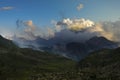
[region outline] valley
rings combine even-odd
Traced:
[[[0,80],[110,80],[119,80],[120,78],[120,74],[119,69],[120,65],[120,58],[119,60],[120,54],[120,48],[114,49],[102,49],[91,53],[86,57],[78,62],[74,61],[75,60],[68,59],[64,57],[57,54],[47,53],[49,52],[44,52],[33,50],[29,48],[21,48],[17,47],[14,43],[6,39],[2,38],[1,38],[0,42],[4,40],[4,43],[2,43],[4,46],[1,45],[0,47]],[[4,45],[8,45],[8,43],[10,44],[11,48],[6,48],[8,47]],[[0,43],[1,44],[1,42]]]

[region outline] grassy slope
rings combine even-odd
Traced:
[[[104,49],[100,51],[95,51],[97,52],[92,53],[87,57],[81,61],[80,60],[78,67],[79,65],[79,72],[80,72],[84,74],[84,77],[91,77],[91,79],[100,80],[120,80],[120,48],[113,50],[108,49]]]
[[[51,80],[51,78],[55,80],[62,80],[60,79],[65,77],[63,75],[73,72],[75,67],[75,62],[71,60],[64,57],[58,55],[52,54],[45,52],[36,51],[31,49],[22,49],[18,47],[11,41],[6,39],[1,36],[0,37],[0,80],[38,80],[39,77],[40,79],[41,80]],[[67,79],[69,75],[66,75]]]
[[[57,72],[63,72],[72,71],[73,67],[74,69],[75,62],[73,61],[60,56],[47,53],[43,53],[43,52],[36,51],[29,49],[18,49],[20,48],[13,49],[7,50],[9,49],[2,49],[4,48],[0,49],[0,79],[4,80],[12,78],[12,80],[22,80],[20,79],[24,80],[28,80],[25,78],[29,78],[30,76],[37,75],[42,73]]]

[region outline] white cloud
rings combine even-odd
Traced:
[[[83,4],[79,4],[77,7],[77,10],[79,11],[85,6]]]
[[[104,28],[105,26],[103,24],[99,23],[94,23],[96,24],[92,27],[87,29],[86,31],[91,33],[95,33],[97,37],[98,36],[102,36],[105,37],[110,40],[114,40],[114,37],[113,32],[106,31]],[[89,35],[89,34],[88,33],[88,35]]]
[[[4,7],[0,7],[0,11],[4,11],[11,10],[15,7],[10,6],[6,6]]]
[[[107,37],[112,37],[110,38],[114,41],[116,41],[120,42],[120,20],[114,22],[108,21],[103,22],[99,23],[103,26],[102,27],[107,34],[105,34],[109,36]],[[110,35],[110,34],[111,34],[112,35]]]
[[[54,38],[58,38],[60,41],[61,39],[67,41],[65,40],[73,41],[71,40],[76,41],[84,41],[90,39],[92,37],[97,36],[101,36],[105,37],[110,40],[116,41],[120,41],[120,32],[119,34],[120,30],[120,21],[110,22],[95,22],[91,20],[82,18],[80,19],[78,18],[74,19],[66,18],[68,19],[64,19],[61,21],[52,21],[52,22],[54,25],[54,27],[46,27],[38,28],[33,24],[32,20],[26,21],[21,21],[24,23],[22,23],[25,27],[23,32],[24,32],[23,34],[25,38],[30,39],[35,39],[37,35],[38,36],[45,39]]]
[[[82,35],[84,35],[84,37],[88,37],[85,39],[88,39],[91,35],[91,37],[94,36],[101,36],[105,37],[110,40],[115,41],[119,41],[120,39],[119,34],[120,36],[120,27],[119,29],[120,25],[120,21],[112,22],[99,22],[97,23],[88,19],[83,19],[85,18],[79,19],[72,19],[66,18],[68,19],[63,19],[62,21],[58,22],[57,26],[59,26],[58,29],[60,28],[62,30],[66,29],[71,31],[73,32],[77,32],[76,36],[79,32],[79,35],[80,33],[79,38],[82,37],[83,39]],[[79,36],[75,37],[76,38]]]
[[[27,32],[31,32],[35,30],[36,28],[37,27],[33,24],[32,20],[31,20],[24,22],[24,25],[28,27],[24,30]]]
[[[58,25],[64,26],[63,25],[70,30],[77,32],[77,31],[81,31],[90,27],[93,27],[94,23],[93,21],[87,19],[87,20],[83,18],[81,19],[72,19],[66,18],[68,19],[63,19],[63,21],[61,23],[60,21]]]
[[[34,40],[36,37],[36,33],[35,29],[36,31],[36,26],[34,25],[32,20],[24,21],[19,20],[17,22],[16,21],[17,27],[21,27],[22,31],[21,29],[19,33],[19,31],[15,34],[19,37],[22,37],[28,40]]]

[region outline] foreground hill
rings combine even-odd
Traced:
[[[120,48],[118,48],[114,50],[110,49],[105,49],[98,51],[95,52],[90,54],[89,56],[79,62],[78,67],[80,72],[84,73],[87,77],[91,77],[95,80],[120,80]]]
[[[75,67],[75,62],[71,60],[58,55],[52,54],[45,52],[36,51],[31,49],[24,48],[24,49],[19,48],[13,43],[12,42],[12,41],[6,39],[1,36],[0,37],[0,80],[33,80],[37,80],[35,76],[38,75],[42,75],[42,77],[45,77],[45,74],[50,73],[57,73],[57,72],[61,73],[71,71],[73,71],[74,65]],[[50,77],[50,74],[47,76]],[[35,78],[33,79],[31,78]]]
[[[37,75],[42,73],[57,72],[63,72],[72,71],[73,67],[74,69],[75,62],[71,60],[70,60],[58,55],[48,54],[50,53],[45,53],[37,51],[36,51],[29,49],[22,49],[16,50],[18,51],[11,49],[13,50],[1,49],[0,50],[0,80],[27,80],[32,76]]]

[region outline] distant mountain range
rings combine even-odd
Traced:
[[[114,42],[109,40],[104,37],[99,37],[95,36],[84,42],[79,42],[67,41],[61,40],[57,38],[52,38],[47,40],[42,38],[38,37],[34,40],[29,40],[18,38],[17,39],[15,43],[16,43],[22,47],[32,48],[33,49],[37,50],[46,51],[59,54],[64,56],[75,60],[79,60],[83,58],[89,54],[90,52],[98,50],[105,48],[108,48],[109,49],[118,47],[118,43]]]

